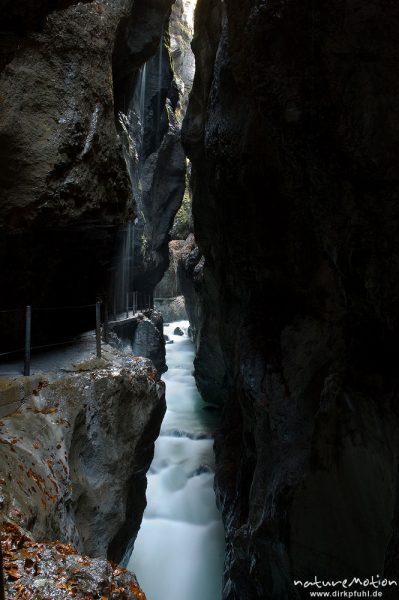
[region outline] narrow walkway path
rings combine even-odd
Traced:
[[[184,321],[165,326],[165,333],[174,342],[167,345],[167,362],[169,369],[164,377],[166,384],[167,411],[156,446],[154,459],[148,476],[147,505],[142,524],[129,565],[130,569],[135,572],[148,600],[220,600],[222,592],[222,581],[224,550],[224,533],[213,490],[214,464],[212,432],[215,426],[215,417],[206,407],[196,388],[193,372],[194,348],[187,334],[188,322]],[[183,336],[172,334],[178,326],[185,332]]]

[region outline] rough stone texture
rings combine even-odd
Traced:
[[[166,134],[158,151],[147,159],[141,175],[142,189],[142,214],[144,218],[143,228],[140,236],[140,226],[137,227],[139,246],[144,268],[135,271],[134,279],[139,289],[148,289],[153,290],[156,284],[160,281],[168,267],[169,254],[168,252],[169,232],[173,224],[175,216],[181,205],[185,188],[186,158],[180,140],[180,133],[176,130]]]
[[[0,76],[0,223],[3,233],[0,243],[2,290],[0,308],[86,304],[108,294],[119,226],[135,217],[136,209],[120,130],[119,109],[130,100],[123,87],[129,85],[130,94],[139,67],[155,53],[169,14],[172,0],[124,0],[81,2],[73,0],[10,2],[4,0],[1,5]],[[163,146],[158,167],[146,180],[148,200],[149,237],[154,236],[157,254],[160,242],[156,227],[163,220],[158,213],[165,212],[162,236],[166,237],[179,203],[179,186],[175,178],[184,177],[185,161],[179,142],[167,138]],[[71,333],[89,328],[93,325],[90,313],[65,313],[58,316],[57,324],[48,314],[36,315],[35,344],[64,339]],[[23,346],[23,319],[20,314],[0,316],[2,333],[1,350],[10,350]],[[167,253],[165,261],[155,260],[159,278],[167,262]],[[157,191],[161,191],[158,209],[150,208]],[[170,152],[176,159],[166,164]],[[160,190],[161,180],[170,181]],[[173,206],[169,210],[164,204],[170,201]],[[169,131],[166,116],[164,130]]]
[[[115,97],[115,110],[125,112],[131,99],[132,85],[137,79],[137,70],[153,56],[156,52],[167,21],[169,17],[173,0],[136,0],[133,5],[131,13],[119,24],[114,49],[113,62]]]
[[[15,599],[32,600],[63,600],[72,597],[83,600],[106,598],[110,600],[145,600],[145,595],[141,590],[134,575],[121,567],[104,559],[95,559],[79,555],[72,546],[58,542],[48,543],[37,543],[23,529],[7,522],[3,522],[1,528],[1,540],[4,558],[5,590],[7,600]]]
[[[156,304],[157,308],[162,314],[165,322],[170,322],[183,320],[187,320],[187,314],[185,306],[185,300],[184,296],[175,296],[177,297],[166,299],[161,299],[157,300]]]
[[[165,409],[164,386],[159,382],[151,362],[140,358],[122,357],[109,350],[105,353],[109,361],[83,363],[76,366],[76,372],[58,377],[54,375],[13,380],[11,387],[24,401],[20,409],[0,422],[0,447],[2,516],[29,531],[37,541],[60,540],[93,557],[109,557],[119,562],[130,552],[140,524],[145,505],[146,473],[152,459],[154,442],[158,434]]]
[[[99,1],[88,4],[65,2],[72,5],[62,10],[54,10],[46,15],[42,32],[29,32],[2,73],[0,85],[2,101],[2,115],[0,133],[2,152],[1,188],[2,198],[0,217],[10,232],[24,231],[33,224],[37,227],[61,226],[95,221],[103,226],[118,223],[125,218],[132,202],[130,186],[114,121],[112,77],[112,55],[117,26],[131,8],[130,0],[117,0],[111,4]]]
[[[169,267],[159,284],[157,286],[154,293],[156,298],[169,298],[171,299],[177,297],[180,293],[179,279],[177,273],[181,252],[186,243],[182,240],[177,240],[175,239],[169,243]]]
[[[163,21],[154,21],[152,27],[158,30],[157,44],[153,56],[146,61],[144,66],[135,69],[128,80],[121,80],[116,90],[116,95],[120,98],[118,115],[121,137],[138,207],[134,241],[134,258],[132,276],[132,287],[137,290],[151,293],[168,267],[168,249],[169,235],[175,216],[181,205],[185,188],[186,158],[180,140],[180,123],[178,117],[179,90],[175,81],[171,59],[167,23],[172,1],[162,3],[165,16]],[[137,39],[133,37],[136,27],[125,36],[125,42],[117,52],[127,63],[132,49],[136,52],[141,39],[141,32]]]
[[[198,342],[198,335],[202,322],[202,304],[200,295],[202,287],[204,264],[204,258],[196,243],[194,235],[190,234],[187,238],[184,244],[180,249],[177,259],[177,265],[176,274],[181,292],[184,295],[186,308],[193,334],[194,342]],[[198,343],[196,346],[198,351]]]
[[[398,176],[399,122],[397,98],[399,82],[394,64],[399,54],[398,40],[399,8],[393,3],[381,3],[374,0],[309,3],[244,0],[198,0],[194,46],[198,68],[182,137],[193,164],[193,209],[196,240],[206,260],[201,287],[202,312],[197,333],[197,381],[205,398],[222,401],[222,426],[216,442],[218,496],[227,532],[227,546],[224,600],[284,599],[301,597],[292,580],[385,574],[399,581],[398,505],[398,380],[395,360],[399,326]],[[209,371],[211,348],[218,355]]]
[[[169,24],[170,44],[170,48],[176,83],[179,90],[179,102],[178,115],[183,119],[186,112],[189,95],[191,91],[195,73],[195,59],[191,48],[191,44],[193,36],[195,0],[175,0],[173,5]]]
[[[160,281],[168,267],[168,243],[170,239],[187,237],[191,220],[191,200],[186,178],[187,160],[180,141],[180,129],[193,79],[194,58],[191,50],[193,1],[189,0],[173,2],[164,0],[149,4],[158,6],[156,14],[146,7],[150,20],[142,22],[143,2],[138,2],[133,9],[132,18],[126,25],[125,33],[119,36],[114,55],[114,70],[119,74],[115,79],[115,93],[121,136],[138,206],[135,228],[132,288],[150,293]],[[150,46],[152,57],[142,38],[142,27],[153,30],[153,39],[159,42]],[[142,67],[144,55],[147,59]]]
[[[134,317],[120,321],[114,321],[109,323],[108,328],[109,343],[115,348],[132,353],[136,356],[145,358],[151,360],[157,371],[157,380],[167,370],[165,352],[165,348],[163,332],[163,325],[164,319],[161,311],[149,309],[137,313]]]
[[[163,332],[163,318],[160,312],[150,311],[147,314],[139,315],[137,327],[132,343],[132,352],[137,356],[143,356],[151,360],[159,373],[160,374],[164,373],[167,369],[165,355],[165,346]]]

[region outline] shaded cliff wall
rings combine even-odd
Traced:
[[[180,139],[180,106],[181,90],[177,83],[172,60],[172,52],[168,25],[175,20],[174,11],[171,15],[172,0],[160,0],[149,2],[139,2],[134,5],[131,17],[119,33],[114,58],[114,81],[117,118],[127,164],[137,205],[137,217],[134,230],[134,255],[131,282],[131,291],[138,290],[151,293],[168,267],[168,251],[169,231],[183,198],[185,184],[186,160]],[[142,33],[152,31],[152,38]]]
[[[1,308],[12,308],[26,305],[45,306],[90,303],[107,292],[116,248],[117,232],[120,225],[134,219],[137,213],[116,114],[124,93],[124,85],[134,77],[135,70],[156,52],[173,0],[134,2],[127,0],[80,2],[61,0],[57,2],[4,3],[0,21],[0,105],[0,223],[2,230],[0,257],[2,280]],[[92,325],[92,319],[74,314],[71,320],[67,314],[56,327],[37,323],[41,339],[58,337]],[[11,317],[1,317],[2,343],[7,350],[19,346],[24,324],[18,315],[14,324]]]
[[[216,442],[218,495],[227,532],[227,548],[224,599],[300,598],[292,579],[339,578],[386,573],[399,579],[397,524],[398,379],[396,369],[399,285],[398,238],[399,206],[397,202],[399,122],[397,98],[399,81],[393,63],[399,52],[396,30],[399,23],[399,9],[392,3],[345,1],[316,3],[198,0],[194,46],[197,70],[184,129],[184,143],[193,165],[193,207],[196,241],[206,263],[201,278],[195,278],[203,307],[197,313],[197,382],[206,399],[222,404],[222,425]]]

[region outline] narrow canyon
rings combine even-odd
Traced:
[[[0,0],[0,509],[1,513],[0,600],[62,599],[101,600],[302,600],[314,597],[375,597],[391,600],[399,598],[399,428],[397,350],[399,335],[399,78],[397,73],[399,4],[374,0],[97,0]]]

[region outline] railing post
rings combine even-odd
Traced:
[[[31,337],[32,315],[32,310],[31,306],[26,306],[25,321],[25,344],[24,367],[24,376],[29,376],[31,367]]]
[[[103,328],[103,339],[105,343],[108,343],[108,320],[109,322],[108,313],[108,303],[104,301],[103,308],[104,313]]]
[[[0,540],[0,600],[5,600],[4,578],[4,571],[3,556],[1,542]]]
[[[101,302],[97,302],[96,305],[96,342],[97,358],[101,358]]]

